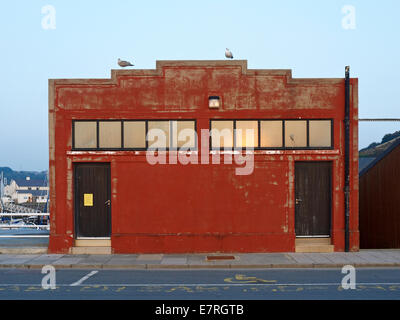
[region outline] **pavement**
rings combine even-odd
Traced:
[[[91,268],[98,269],[186,269],[233,268],[241,269],[251,268],[255,269],[274,268],[340,268],[347,264],[356,267],[400,267],[400,250],[360,250],[359,252],[307,253],[237,253],[189,254],[122,254],[100,255],[84,254],[80,255],[62,254],[50,254],[35,252],[36,248],[19,248],[19,251],[10,252],[5,249],[0,248],[0,268],[23,268],[36,269],[48,264],[60,269],[70,268],[83,269]]]

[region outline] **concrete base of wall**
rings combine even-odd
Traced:
[[[331,238],[296,238],[296,241],[295,252],[306,253],[325,253],[334,252],[334,247],[331,243]]]

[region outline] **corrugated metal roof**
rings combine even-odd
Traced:
[[[359,160],[359,172],[360,172],[366,167],[373,161],[375,160],[375,157],[360,157]]]

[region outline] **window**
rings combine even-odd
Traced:
[[[125,121],[123,122],[124,132],[124,148],[128,148],[136,149],[134,148],[142,149],[146,148],[146,122],[144,121]]]
[[[260,143],[260,147],[273,148],[279,148],[283,146],[283,132],[282,130],[283,126],[282,121],[278,120],[269,120],[265,121],[260,121],[260,137],[261,141]]]
[[[98,150],[144,150],[148,148],[153,149],[160,149],[179,148],[194,150],[197,147],[196,120],[73,120],[73,149],[78,149],[89,150],[93,149]]]
[[[211,120],[211,144],[212,148],[233,148],[233,135],[234,121],[230,120]]]
[[[210,120],[211,136],[211,149],[238,148],[271,149],[294,149],[298,148],[303,149],[320,148],[324,149],[329,148],[333,148],[332,132],[333,120],[329,119],[307,119],[303,120],[291,119],[284,120],[268,119],[252,120],[254,119],[232,120],[218,120]]]
[[[97,125],[96,121],[73,121],[74,139],[74,148],[81,149],[86,149],[97,148]]]
[[[99,147],[103,149],[104,148],[121,148],[121,122],[119,121],[100,121],[99,124]]]
[[[148,145],[150,149],[158,148],[159,149],[165,149],[169,148],[176,149],[180,149],[182,148],[186,150],[196,148],[196,138],[195,121],[191,120],[171,120],[167,121],[148,121],[148,132],[147,137],[148,141]]]
[[[73,120],[72,126],[73,130],[72,149],[77,150],[141,150],[152,149],[167,150],[171,149],[186,150],[197,150],[196,120],[180,119],[178,120]],[[289,149],[293,148],[308,149],[333,149],[333,119],[304,119],[300,120],[294,119],[281,120],[275,119],[216,119],[210,121],[211,149],[249,148],[260,149]]]
[[[150,149],[158,148],[159,149],[164,149],[169,148],[170,130],[170,125],[169,121],[149,121],[148,124],[148,134],[147,132],[148,145]]]
[[[307,121],[303,120],[286,120],[285,123],[285,147],[290,147],[294,148],[303,147],[307,147]]]
[[[248,147],[253,148],[258,147],[258,121],[236,121],[235,138],[236,143],[235,146],[239,148],[243,148]]]
[[[331,138],[331,121],[329,120],[309,120],[309,143],[310,147],[330,147],[332,143]]]
[[[180,121],[171,121],[172,131],[172,147],[177,148],[194,149],[196,146],[196,140],[195,121],[187,121],[184,120]]]

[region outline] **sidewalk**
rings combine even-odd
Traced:
[[[281,253],[211,254],[128,254],[94,255],[44,254],[37,253],[23,254],[16,254],[4,253],[0,254],[0,268],[40,268],[44,265],[52,265],[57,268],[79,268],[84,269],[88,268],[103,269],[162,269],[229,268],[340,268],[347,264],[356,267],[400,267],[400,250],[362,250],[358,252],[345,253],[341,252],[327,253]]]

